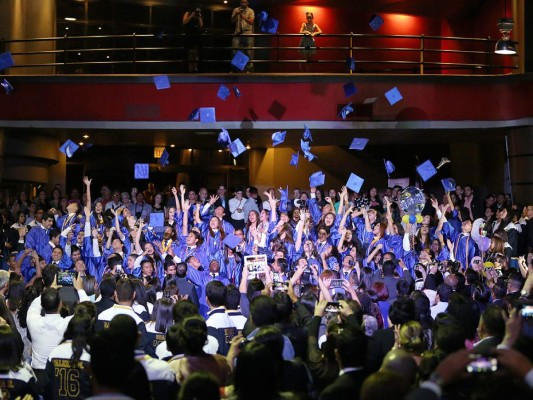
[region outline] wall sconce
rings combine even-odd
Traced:
[[[510,55],[516,54],[516,50],[515,43],[510,39],[510,34],[514,26],[514,22],[512,18],[507,18],[506,13],[507,7],[506,0],[505,0],[504,5],[504,18],[499,19],[497,24],[498,28],[501,33],[502,37],[495,45],[495,54]]]

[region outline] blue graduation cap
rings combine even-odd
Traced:
[[[391,161],[384,159],[384,163],[387,174],[389,175],[395,171],[395,167]]]
[[[165,228],[164,223],[164,213],[150,213],[149,222],[149,226],[154,228],[154,231],[158,233],[164,232]]]
[[[287,212],[287,203],[289,202],[288,187],[288,185],[286,189],[284,189],[280,187],[279,189],[280,193],[280,197],[279,210],[281,212]]]
[[[346,184],[346,187],[353,191],[357,193],[359,193],[364,182],[364,179],[353,173],[351,173],[349,178]]]
[[[357,89],[352,81],[349,82],[343,85],[343,89],[346,97],[350,97],[355,94],[357,93]]]
[[[1,53],[0,56],[0,70],[3,70],[11,67],[14,66],[14,61],[12,56],[10,52],[5,52],[7,53]]]
[[[236,97],[236,98],[240,98],[241,94],[240,91],[237,86],[233,86],[233,91]]]
[[[165,32],[163,31],[158,31],[160,32],[156,32],[154,35],[156,38],[160,40],[163,39]]]
[[[397,87],[394,87],[385,93],[385,97],[386,97],[391,106],[403,99],[403,98]]]
[[[310,151],[311,148],[309,142],[305,141],[306,140],[301,139],[301,148],[304,153],[307,151]]]
[[[229,146],[231,144],[231,140],[230,136],[228,132],[225,128],[222,128],[221,132],[219,133],[217,143],[225,147]]]
[[[297,166],[299,161],[299,151],[291,155],[290,165],[295,166]]]
[[[303,137],[304,139],[309,141],[312,142],[313,140],[311,132],[308,127],[304,124],[304,128],[305,128],[303,135]]]
[[[217,93],[217,97],[224,101],[230,96],[230,89],[224,85],[222,83],[219,88]]]
[[[161,75],[163,76],[154,76],[153,79],[155,85],[157,90],[161,90],[168,89],[171,87],[170,82],[168,76]]]
[[[369,24],[373,31],[374,31],[378,30],[383,24],[384,22],[383,18],[379,15],[375,14],[373,14],[369,23]]]
[[[310,183],[310,187],[314,187],[323,186],[325,182],[325,174],[321,171],[320,171],[313,173],[309,178]]]
[[[149,179],[149,164],[143,163],[135,163],[134,166],[134,179]]]
[[[188,118],[189,121],[198,121],[200,119],[200,115],[199,110],[198,108],[192,111]]]
[[[445,192],[451,192],[455,191],[456,187],[456,183],[454,179],[452,178],[445,178],[447,179],[442,179],[441,182],[444,188]]]
[[[201,123],[212,123],[216,122],[215,109],[216,108],[210,107],[204,107],[199,109],[199,118]]]
[[[430,160],[426,160],[425,162],[421,164],[416,168],[417,172],[423,180],[425,182],[431,178],[433,176],[437,174],[437,171],[434,166],[431,162]]]
[[[286,135],[286,131],[279,131],[272,134],[273,147],[274,146],[278,145],[284,142]]]
[[[350,57],[346,59],[346,64],[348,68],[350,71],[354,71],[355,69],[355,59],[352,57]]]
[[[349,148],[351,150],[363,150],[366,146],[369,141],[369,139],[367,138],[353,138]]]
[[[13,86],[6,80],[8,79],[4,79],[2,80],[4,81],[0,82],[0,87],[1,85],[4,89],[7,95],[11,94],[14,90]]]
[[[63,153],[69,158],[71,158],[76,151],[77,151],[79,147],[80,146],[72,141],[73,140],[68,139],[66,142],[61,145],[59,150]]]
[[[318,157],[316,156],[312,153],[309,151],[304,151],[304,157],[309,161],[315,160],[314,159]]]
[[[242,242],[242,238],[232,233],[233,234],[230,234],[226,235],[223,241],[224,245],[228,246],[229,248],[234,249]]]
[[[233,66],[241,71],[243,71],[247,64],[249,60],[249,57],[241,51],[237,51],[233,58],[232,57],[231,63]]]
[[[243,145],[242,141],[238,138],[230,144],[229,149],[234,158],[238,157],[241,154],[246,151],[246,147]]]
[[[353,107],[351,106],[352,102],[351,102],[342,108],[338,116],[342,117],[343,120],[345,120],[348,114],[354,111]]]
[[[258,13],[258,20],[261,22],[265,22],[268,18],[268,13],[265,11],[263,10]]]
[[[163,167],[169,164],[169,154],[167,150],[165,148],[163,152],[161,155],[159,162]]]

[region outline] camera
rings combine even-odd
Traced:
[[[347,263],[351,266],[355,266],[355,261],[350,261]]]
[[[307,208],[307,201],[305,200],[295,199],[294,202],[294,206],[297,208],[303,209]]]
[[[331,281],[330,288],[343,288],[343,280],[341,279],[332,279]]]
[[[331,313],[339,313],[340,311],[340,304],[337,302],[328,302],[326,307],[325,310],[326,312]]]
[[[194,15],[195,14],[198,16],[202,15],[201,14],[201,10],[200,8],[196,8],[194,11]]]
[[[278,291],[288,291],[289,282],[274,282],[273,285],[273,290]]]
[[[467,371],[472,374],[496,372],[498,369],[498,363],[497,358],[490,356],[486,356],[478,354],[474,354],[470,356],[473,360],[467,366]]]

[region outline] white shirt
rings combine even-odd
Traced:
[[[441,301],[435,305],[431,307],[431,315],[434,320],[436,318],[438,314],[446,312],[448,306],[448,302],[443,302]]]
[[[32,368],[37,369],[44,370],[49,356],[54,349],[58,346],[63,338],[64,333],[72,317],[63,318],[58,314],[45,314],[45,316],[41,316],[41,295],[34,300],[28,309],[27,318],[27,324],[32,340],[32,360],[31,364]],[[88,301],[89,299],[84,290],[79,290],[78,294],[80,301]]]
[[[242,198],[239,200],[234,197],[229,200],[229,209],[231,214],[231,218],[234,220],[244,220],[244,205],[246,201],[246,199]],[[236,211],[240,209],[240,212]]]

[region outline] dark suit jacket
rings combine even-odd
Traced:
[[[97,317],[102,312],[112,307],[115,303],[112,298],[106,298],[102,297],[101,301],[95,302]]]
[[[378,371],[386,354],[391,350],[394,345],[395,339],[394,330],[391,326],[391,328],[377,330],[368,341],[368,346],[366,367],[367,373],[372,373]]]
[[[482,341],[478,342],[479,344],[474,345],[474,351],[477,353],[481,354],[485,354],[489,353],[490,350],[496,348],[501,342],[503,338],[497,337],[489,337]]]
[[[320,395],[319,400],[356,400],[360,398],[360,393],[362,385],[366,376],[364,370],[350,372],[338,377],[333,383],[325,388]]]
[[[189,281],[185,278],[180,278],[178,277],[174,280],[176,281],[176,285],[179,291],[179,294],[183,296],[188,294],[188,299],[192,301],[198,308],[199,306],[199,301],[197,292],[195,286]]]

